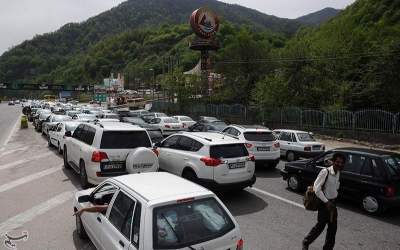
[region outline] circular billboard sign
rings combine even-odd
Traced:
[[[190,19],[190,23],[193,30],[199,37],[203,38],[208,39],[214,36],[218,30],[219,28],[219,20],[216,14],[211,10],[207,8],[202,8],[195,10],[192,14]]]

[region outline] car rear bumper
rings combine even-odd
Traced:
[[[254,174],[251,179],[245,181],[233,183],[225,183],[223,184],[215,182],[217,181],[206,179],[198,179],[197,183],[213,191],[227,191],[235,189],[243,189],[250,186],[254,185],[256,181],[256,177]]]
[[[392,198],[385,197],[381,198],[382,201],[384,206],[387,208],[398,207],[400,207],[400,196],[396,196],[398,197],[390,197]]]

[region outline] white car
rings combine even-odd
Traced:
[[[256,181],[254,156],[250,155],[245,146],[244,141],[239,140],[230,136],[218,133],[197,132],[195,133],[183,132],[169,137],[160,143],[156,144],[159,154],[159,160],[161,169],[200,184],[213,190],[223,190],[242,189],[253,185]]]
[[[152,142],[146,130],[137,126],[119,122],[107,122],[103,123],[83,123],[78,126],[70,138],[71,133],[66,133],[67,138],[63,147],[64,165],[67,168],[71,168],[80,174],[81,186],[86,189],[91,184],[96,185],[109,177],[132,173],[157,171],[159,167],[157,152],[152,151]]]
[[[63,122],[59,123],[51,130],[49,132],[48,142],[49,146],[53,146],[57,148],[58,152],[61,154],[64,147],[64,143],[66,135],[65,135],[67,131],[70,131],[72,135],[78,125],[79,125],[83,122],[75,121],[66,121],[68,122]]]
[[[215,194],[204,188],[181,178],[167,173],[158,172],[152,173],[132,174],[108,179],[97,187],[77,192],[74,197],[73,204],[74,211],[96,205],[108,204],[106,211],[102,213],[83,212],[80,216],[76,216],[76,230],[79,237],[84,238],[88,236],[98,250],[118,250],[122,249],[137,250],[166,249],[202,249],[225,250],[231,249],[242,250],[244,244],[239,226],[230,212]]]
[[[295,161],[301,157],[306,158],[310,158],[315,157],[325,152],[325,145],[322,143],[316,141],[313,136],[310,132],[296,130],[278,129],[273,131],[279,139],[281,150],[281,156],[286,157],[288,161]]]
[[[184,129],[186,130],[190,127],[196,123],[193,119],[187,116],[173,116],[173,118],[174,118],[180,122],[181,122]]]
[[[267,164],[269,167],[274,168],[277,166],[280,160],[280,145],[278,141],[272,131],[265,127],[254,125],[255,126],[243,125],[230,125],[222,131],[225,133],[231,135],[245,141],[245,145],[250,154],[254,155],[257,164]]]
[[[43,134],[47,136],[49,135],[50,128],[51,129],[59,123],[65,121],[70,121],[73,119],[69,116],[65,115],[58,115],[52,114],[46,121],[42,123],[42,134]]]
[[[76,114],[71,117],[75,120],[84,121],[88,122],[89,121],[94,121],[98,119],[96,116],[97,115],[92,114],[78,113],[80,114]]]
[[[183,131],[183,124],[174,118],[170,117],[158,117],[160,118],[155,118],[149,121],[149,125],[150,124],[159,128],[163,136],[166,136],[171,135],[178,132]]]

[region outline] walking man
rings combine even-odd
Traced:
[[[318,210],[318,219],[317,223],[303,240],[303,250],[307,250],[310,244],[314,242],[324,230],[326,223],[328,226],[325,242],[323,250],[333,250],[335,243],[335,238],[337,230],[337,211],[335,201],[338,195],[338,191],[340,184],[339,180],[340,176],[340,171],[342,171],[346,160],[345,156],[339,153],[335,153],[332,159],[333,165],[325,169],[321,170],[316,180],[315,180],[313,188],[316,195],[321,201]]]

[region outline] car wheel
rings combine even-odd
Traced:
[[[286,155],[287,160],[288,162],[295,161],[296,159],[296,154],[294,152],[290,151],[288,151]]]
[[[293,191],[300,192],[302,188],[302,184],[301,180],[299,176],[295,174],[291,174],[287,180],[288,187]]]
[[[66,169],[70,169],[71,167],[68,162],[67,157],[67,149],[68,148],[64,147],[63,154],[64,166]]]
[[[362,200],[362,206],[365,212],[366,212],[370,214],[378,214],[382,212],[384,210],[382,205],[379,199],[378,200],[375,196],[367,194],[367,195],[364,196]]]
[[[182,173],[182,176],[183,178],[196,183],[198,178],[197,177],[195,173],[194,174],[193,170],[187,169]]]
[[[61,155],[62,154],[62,150],[60,146],[60,144],[58,141],[58,145],[57,149],[59,154]]]
[[[81,187],[84,189],[86,189],[90,187],[90,184],[89,184],[86,170],[85,165],[83,161],[80,161],[80,177]]]
[[[48,147],[52,148],[50,147],[52,147],[51,139],[52,138],[48,137]]]
[[[80,216],[75,216],[76,218],[76,231],[79,237],[79,238],[83,239],[87,239],[88,237],[83,225],[82,221]]]

